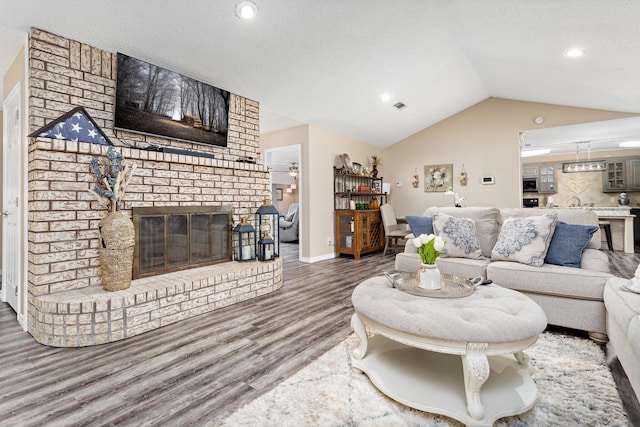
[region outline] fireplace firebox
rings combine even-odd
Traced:
[[[135,227],[135,242],[133,272],[133,279],[231,261],[231,243],[232,207],[224,205],[216,206],[175,206],[141,207],[132,209],[133,222]]]

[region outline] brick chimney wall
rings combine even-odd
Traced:
[[[31,133],[77,106],[83,106],[126,158],[136,162],[137,169],[124,200],[124,212],[130,213],[133,206],[228,204],[234,205],[234,222],[238,221],[240,208],[253,214],[269,190],[269,174],[265,166],[238,162],[239,157],[254,156],[259,149],[259,103],[233,94],[230,101],[228,143],[227,148],[189,144],[185,142],[113,130],[113,121],[116,68],[116,54],[34,28],[31,33],[29,52],[29,127]],[[41,138],[29,138],[28,182],[28,279],[30,325],[36,313],[35,297],[43,295],[101,284],[98,274],[98,221],[107,213],[89,193],[94,181],[89,172],[89,162],[93,156],[104,156],[108,148],[99,145]],[[147,142],[214,153],[215,159],[147,151],[123,146],[119,139],[126,143]]]

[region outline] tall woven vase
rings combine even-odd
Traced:
[[[100,241],[99,256],[100,264],[100,277],[104,291],[116,291],[126,289],[130,287],[132,276],[133,257],[135,240],[135,233],[134,226],[130,218],[121,212],[117,211],[113,211],[108,213],[99,223]]]

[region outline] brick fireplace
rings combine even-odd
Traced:
[[[28,229],[28,331],[41,343],[61,347],[94,345],[119,340],[279,289],[282,285],[282,264],[280,259],[270,263],[228,261],[134,280],[129,290],[113,292],[104,292],[100,285],[98,254],[98,222],[106,212],[88,193],[93,181],[88,166],[92,157],[106,155],[106,147],[92,144],[38,138],[29,140]],[[231,207],[233,223],[238,222],[240,210],[255,212],[269,188],[269,173],[264,166],[241,161],[259,151],[259,103],[233,94],[229,114],[228,147],[198,146],[183,142],[113,130],[113,116],[116,62],[115,54],[43,31],[35,29],[31,33],[29,52],[29,127],[31,132],[77,106],[83,106],[111,139],[116,143],[126,159],[136,162],[137,169],[124,199],[124,211],[130,215],[134,207],[225,205]],[[215,158],[143,150],[146,142],[182,149],[206,151],[214,154]]]

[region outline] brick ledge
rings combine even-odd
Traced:
[[[39,343],[57,347],[78,347],[96,345],[121,340],[192,317],[272,292],[282,287],[282,261],[279,257],[276,261],[264,263],[256,262],[242,263],[230,262],[152,277],[134,280],[129,289],[113,292],[104,291],[101,286],[92,286],[85,288],[35,296],[33,306],[35,313],[30,313],[29,331]]]

